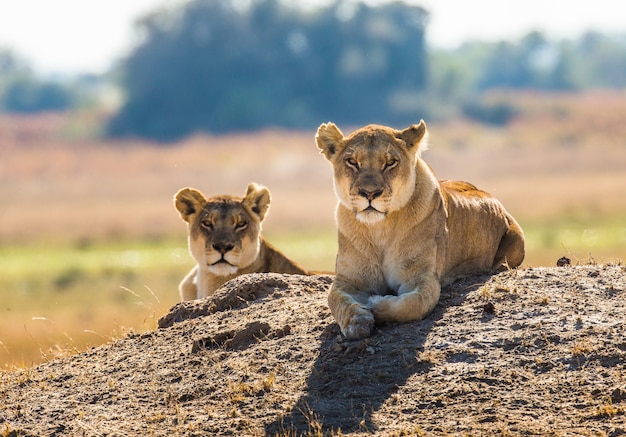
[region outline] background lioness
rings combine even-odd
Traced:
[[[271,198],[268,188],[250,182],[244,198],[228,195],[224,195],[207,198],[199,191],[191,188],[181,189],[175,196],[174,203],[183,220],[188,223],[188,243],[190,252],[197,264],[186,276],[179,285],[181,300],[192,300],[208,296],[227,281],[241,274],[267,272],[298,274],[308,274],[307,271],[265,241],[261,234],[261,226],[270,206]]]
[[[343,333],[349,340],[369,336],[375,321],[408,321],[421,319],[432,311],[439,299],[441,286],[463,275],[493,271],[520,265],[524,257],[524,238],[522,229],[499,201],[469,183],[453,181],[438,181],[430,167],[421,159],[420,154],[426,147],[426,126],[423,120],[401,132],[384,126],[370,125],[359,129],[346,138],[334,123],[321,124],[316,135],[317,146],[333,166],[335,191],[339,201],[336,211],[338,230],[338,253],[336,263],[336,276],[329,293],[329,306]]]

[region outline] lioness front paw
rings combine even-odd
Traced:
[[[390,321],[394,320],[395,314],[396,312],[394,303],[395,304],[399,298],[396,296],[377,296],[371,296],[368,303],[374,315],[376,320],[381,321]]]
[[[374,324],[374,316],[370,311],[362,310],[355,314],[353,314],[345,325],[340,325],[341,332],[348,340],[355,340],[365,338],[371,335]]]

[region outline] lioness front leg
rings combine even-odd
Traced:
[[[369,300],[369,305],[377,321],[404,322],[420,320],[427,316],[434,308],[438,302],[440,295],[441,287],[439,282],[434,278],[422,282],[419,286],[405,290],[400,289],[398,296],[371,296]]]
[[[196,276],[198,271],[198,267],[194,266],[190,271],[183,279],[179,285],[179,293],[182,301],[187,301],[194,300],[198,298],[197,294]]]
[[[360,293],[351,286],[336,279],[333,283],[330,290],[328,299],[329,307],[343,334],[347,339],[352,340],[368,337],[371,333],[374,323],[374,316],[371,311],[367,308],[365,303],[367,299],[366,293]]]

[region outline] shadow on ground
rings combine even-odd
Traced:
[[[326,435],[338,432],[377,432],[377,427],[374,416],[385,403],[398,402],[393,396],[413,375],[427,373],[433,365],[430,354],[426,352],[424,346],[429,333],[439,322],[449,307],[462,304],[468,293],[478,288],[488,280],[490,276],[480,276],[458,281],[443,289],[441,300],[433,312],[424,321],[405,324],[391,324],[378,327],[372,336],[364,340],[348,341],[340,334],[338,325],[334,323],[326,327],[319,338],[320,346],[318,356],[306,381],[305,394],[295,403],[290,413],[265,426],[266,435],[299,435],[303,434]]]

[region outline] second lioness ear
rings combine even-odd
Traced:
[[[333,122],[329,122],[320,125],[315,136],[317,146],[325,157],[330,161],[343,149],[344,143],[344,136],[338,127]]]
[[[184,221],[189,223],[191,221],[190,217],[200,211],[206,205],[207,200],[201,192],[192,188],[183,188],[175,195],[174,202],[176,208],[179,212],[181,217]]]
[[[261,221],[264,219],[269,209],[271,201],[271,197],[269,189],[261,185],[254,183],[250,183],[247,188],[246,194],[242,202],[244,206],[248,208],[253,213],[257,215]]]
[[[403,140],[406,144],[408,149],[411,150],[419,156],[422,152],[428,149],[427,139],[428,135],[426,124],[423,120],[420,120],[419,124],[410,126],[402,131],[398,132],[397,137]]]

